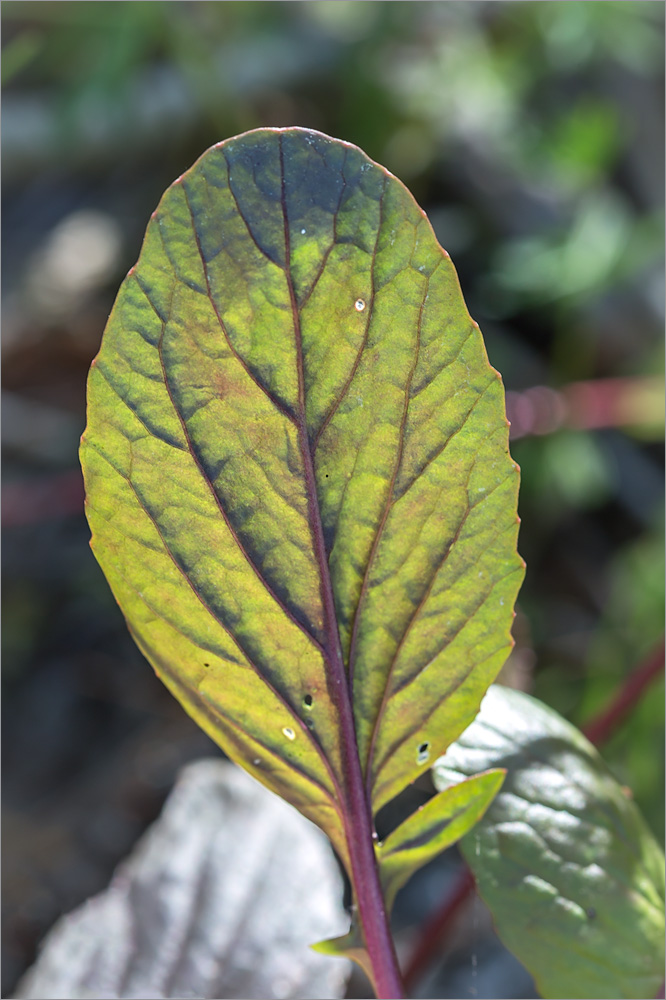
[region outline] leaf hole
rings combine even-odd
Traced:
[[[355,307],[356,311],[360,312],[364,311],[366,307],[366,303],[362,298],[358,298],[355,302]]]
[[[293,741],[295,738],[295,734],[294,730],[289,727],[284,727],[282,730],[283,735],[288,739]]]
[[[419,745],[417,752],[417,763],[422,764],[427,762],[430,756],[430,744],[427,740]]]
[[[308,718],[304,721],[306,721],[306,726],[310,729],[314,729],[315,724],[313,719],[312,718]]]
[[[203,666],[207,668],[211,666],[210,665],[208,662],[204,662],[203,665]]]
[[[314,705],[314,700],[312,695],[308,693],[304,696],[303,700],[303,704],[305,708],[310,708]]]

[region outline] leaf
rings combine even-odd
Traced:
[[[294,1000],[343,996],[349,966],[321,960],[306,948],[312,934],[328,932],[346,920],[341,904],[341,880],[338,867],[324,838],[315,828],[229,763],[205,759],[184,769],[161,814],[105,891],[61,919],[49,934],[34,965],[25,976],[13,996],[73,1000],[133,997],[265,998],[269,996]]]
[[[412,874],[458,840],[471,829],[483,814],[501,786],[505,771],[495,770],[474,777],[443,790],[410,816],[376,848],[387,910],[391,910],[397,892],[408,880]]]
[[[518,473],[509,456],[502,382],[487,360],[481,334],[464,306],[454,268],[405,186],[355,147],[305,129],[263,129],[215,145],[167,190],[149,224],[139,260],[121,287],[89,379],[88,425],[81,444],[92,545],[139,646],[175,697],[232,758],[325,830],[349,871],[351,846],[357,842],[351,817],[368,795],[375,812],[422,772],[468,724],[510,649],[511,612],[524,567],[516,553]]]
[[[598,754],[582,734],[553,711],[524,693],[493,685],[483,701],[479,716],[432,770],[438,789],[482,769],[498,766],[508,769],[504,785],[473,833],[464,838],[461,845],[503,940],[532,973],[543,997],[602,998],[654,998],[664,978],[664,858],[634,803],[612,776]]]
[[[332,957],[349,959],[358,964],[372,983],[373,977],[373,970],[364,941],[357,915],[353,912],[350,930],[346,934],[336,937],[323,940],[311,945],[311,949],[317,953]]]
[[[441,792],[420,808],[375,847],[386,909],[389,914],[398,891],[416,871],[454,843],[476,823],[501,785],[504,775],[504,771],[497,770],[475,776]],[[372,981],[372,971],[358,920],[354,914],[349,932],[342,936],[321,941],[311,947],[319,953],[337,957],[347,957],[358,963]]]

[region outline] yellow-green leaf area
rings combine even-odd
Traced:
[[[88,423],[81,450],[93,547],[138,644],[171,691],[229,755],[325,829],[345,862],[350,792],[349,759],[356,758],[373,812],[415,778],[466,726],[509,651],[513,606],[524,568],[516,551],[518,470],[509,456],[502,384],[486,358],[481,334],[465,308],[453,265],[437,243],[427,218],[401,183],[356,147],[307,129],[260,129],[213,146],[167,190],[148,225],[141,255],[121,287],[89,378]],[[354,721],[344,728],[340,706],[351,703]]]
[[[347,958],[353,961],[363,970],[370,981],[372,981],[373,969],[357,918],[353,915],[350,929],[347,934],[317,942],[311,946],[313,951],[333,957]]]
[[[501,786],[505,771],[498,769],[477,775],[442,791],[410,816],[379,845],[376,850],[387,909],[391,909],[397,892],[416,871],[466,834],[482,816]]]

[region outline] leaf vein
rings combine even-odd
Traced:
[[[393,504],[395,504],[404,497],[407,493],[419,480],[424,473],[443,453],[451,442],[465,427],[468,420],[478,404],[495,380],[493,378],[477,396],[471,406],[465,414],[460,424],[446,439],[443,443],[426,461],[421,467],[417,473],[404,487],[400,493],[396,493],[393,498]]]
[[[475,327],[471,326],[468,332],[463,339],[452,357],[446,361],[433,377],[425,382],[419,385],[417,389],[411,393],[411,399],[414,400],[423,392],[427,389],[458,360],[465,346],[475,331]]]
[[[194,213],[187,190],[182,180],[180,182],[191,219],[192,231],[201,261],[207,291],[207,295],[223,336],[229,349],[236,360],[241,366],[252,381],[269,400],[275,408],[294,424],[296,422],[293,414],[264,384],[241,355],[232,343],[230,336],[212,292],[208,267],[201,243]]]
[[[477,670],[486,662],[507,646],[505,642],[482,659],[471,665],[449,688],[442,696],[433,703],[431,707],[419,720],[419,727],[423,726],[431,718],[447,699],[453,695],[469,678],[472,673]],[[409,731],[389,748],[377,766],[372,783],[373,790],[376,786],[378,778],[386,764],[407,741],[414,738],[413,731]],[[435,748],[435,752],[439,755],[445,751]]]
[[[251,240],[264,258],[282,270],[283,268],[279,261],[276,261],[258,242],[250,226],[249,222],[241,208],[240,204],[231,183],[230,166],[225,149],[221,147],[221,151],[227,168],[227,186],[235,204],[238,214],[242,221]],[[203,175],[204,182],[208,187],[208,181],[205,175]],[[253,178],[256,185],[256,178],[253,170]]]
[[[157,348],[163,375],[164,384],[168,397],[180,423],[190,455],[198,471],[210,493],[237,547],[259,581],[288,619],[299,628],[319,651],[323,652],[321,645],[305,624],[299,620],[293,610],[289,608],[274,590],[243,544],[229,517],[225,508],[204,466],[200,455],[184,418],[178,407],[172,391],[163,355],[164,328]]]
[[[429,597],[437,577],[449,556],[462,531],[471,510],[468,499],[464,514],[452,539],[434,570],[423,594],[408,622],[399,641],[391,661],[386,677],[382,699],[374,723],[368,750],[367,773],[370,777],[373,756],[382,718],[387,705],[393,692],[389,693],[390,684],[395,670],[400,653],[414,623],[423,609]],[[467,489],[475,464],[475,460],[470,467],[466,484]]]
[[[560,775],[564,772],[549,759],[529,751],[526,744],[521,742],[509,732],[501,729],[490,719],[483,717],[481,721],[483,726],[492,730],[510,743],[527,760],[551,769]],[[609,810],[604,802],[598,801],[595,807],[610,820],[612,830],[616,832],[620,838],[637,858],[642,861],[640,853],[636,851],[636,840],[627,833],[626,829],[618,827],[618,817]],[[566,777],[582,794],[588,800],[590,790],[569,772]],[[511,794],[515,794],[529,804],[535,804],[524,794],[512,789]],[[576,747],[577,752],[581,753],[580,748]],[[590,753],[585,755],[590,759]]]
[[[271,682],[263,671],[255,662],[236,635],[213,608],[176,557],[166,540],[156,518],[145,504],[131,479],[120,471],[93,443],[91,446],[98,452],[125,481],[135,497],[138,504],[151,522],[162,543],[165,552],[204,608],[229,637],[241,653],[250,669],[254,672],[282,704],[290,715],[296,725],[316,750],[330,776],[336,790],[338,789],[337,779],[325,754],[313,734],[282,692]],[[143,602],[155,615],[177,631],[181,631],[150,603],[125,576],[119,571],[124,580],[136,592]],[[225,714],[217,707],[221,714]]]
[[[132,405],[128,398],[124,396],[107,372],[102,364],[98,362],[94,368],[101,376],[115,395],[139,421],[151,438],[156,437],[164,443],[180,451],[187,452],[187,446],[172,439],[165,434],[158,431],[153,427],[149,427],[136,406]]]
[[[379,218],[371,266],[371,293],[364,333],[360,346],[348,377],[343,385],[337,398],[332,404],[313,440],[312,451],[316,452],[320,439],[348,392],[359,365],[367,343],[375,297],[375,264],[380,233],[382,224],[383,212],[383,202],[386,185],[386,176],[383,181],[382,193],[379,199]]]
[[[143,280],[137,270],[133,270],[131,273],[139,288],[144,295],[148,303],[163,326],[168,320],[169,316],[163,316],[144,285]],[[142,338],[154,347],[156,343],[152,343],[144,337]],[[140,335],[142,336],[141,332],[139,331]]]
[[[409,406],[411,383],[419,360],[421,341],[421,330],[423,313],[430,280],[426,279],[425,289],[419,312],[416,335],[416,345],[414,358],[405,387],[403,409],[399,431],[397,454],[391,480],[387,492],[387,497],[382,517],[377,528],[363,578],[361,589],[352,627],[349,655],[349,684],[353,684],[357,640],[360,621],[369,585],[371,572],[392,504],[392,496],[396,481],[402,462],[406,426]]]
[[[336,208],[333,214],[333,240],[323,256],[317,273],[314,278],[310,287],[299,304],[299,309],[302,310],[307,304],[324,272],[329,257],[334,248],[338,245],[337,234],[337,219],[341,208],[342,202],[347,185],[344,175],[344,169],[347,159],[347,149],[345,148],[341,169],[341,173],[343,182],[340,191]]]
[[[432,657],[412,674],[406,677],[394,687],[390,694],[389,699],[403,691],[413,683],[423,671],[427,669],[437,658],[474,620],[476,616],[490,598],[497,586],[507,578],[517,571],[516,567],[493,582],[491,587],[474,607],[461,624],[452,632],[448,634],[445,642],[440,646]],[[478,560],[469,567],[471,568],[478,564]],[[500,532],[494,537],[499,537]]]

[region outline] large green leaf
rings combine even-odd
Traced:
[[[466,727],[509,651],[513,603],[524,570],[516,553],[518,469],[509,457],[502,382],[487,360],[480,332],[466,311],[453,265],[437,243],[427,219],[402,184],[355,147],[304,129],[254,131],[214,146],[168,189],[149,223],[140,257],[122,285],[89,379],[89,416],[82,447],[92,545],[141,649],[176,697],[228,754],[326,830],[346,863],[351,771],[362,773],[375,811],[411,781]]]
[[[525,694],[493,685],[486,696],[476,719],[433,769],[435,783],[440,789],[488,767],[506,767],[504,786],[472,833],[461,844],[502,937],[533,975],[544,998],[647,998],[656,996],[664,976],[664,857],[635,805],[582,734],[552,710]]]

